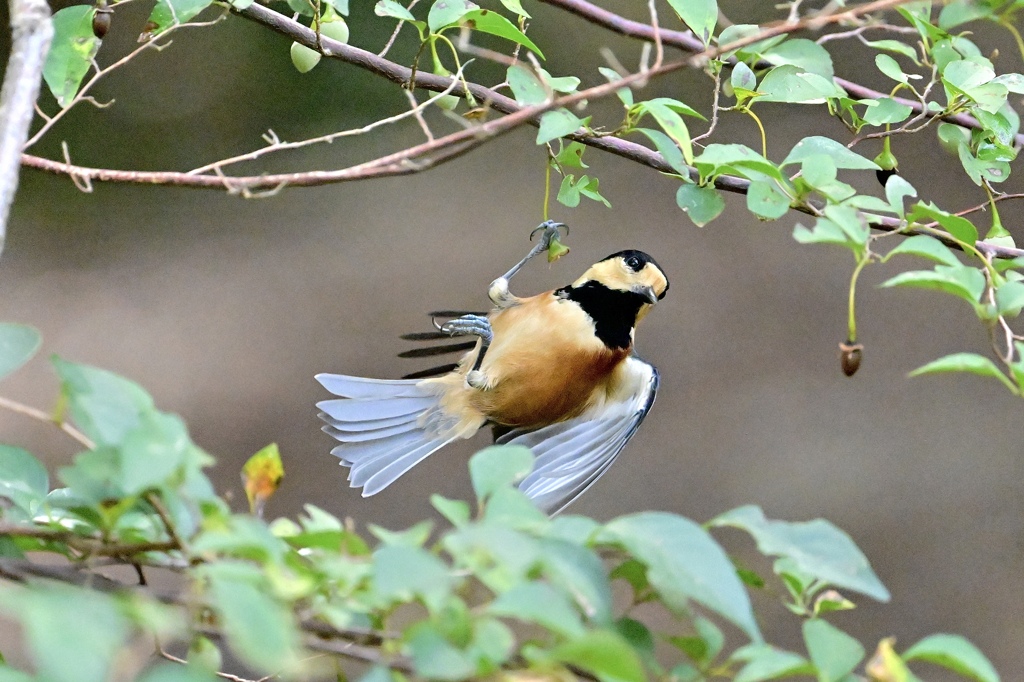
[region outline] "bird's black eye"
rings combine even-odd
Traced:
[[[642,269],[643,263],[639,257],[635,256],[630,256],[625,259],[625,263],[629,268],[635,272],[637,272]]]

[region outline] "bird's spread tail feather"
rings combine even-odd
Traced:
[[[363,497],[376,494],[432,453],[452,441],[454,437],[439,437],[431,427],[430,415],[438,409],[438,396],[420,387],[418,380],[380,380],[332,374],[320,374],[315,377],[326,389],[341,398],[322,401],[316,405],[322,411],[319,416],[325,422],[324,431],[342,443],[331,451],[350,469],[349,480],[352,487],[363,487]]]

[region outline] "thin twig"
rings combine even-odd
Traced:
[[[160,519],[168,536],[177,549],[187,554],[188,550],[187,545],[178,533],[175,525],[166,507],[157,493],[150,491],[145,494],[146,501],[153,507]]]
[[[232,682],[265,682],[273,678],[276,675],[270,675],[254,680],[219,671],[215,671],[214,675],[222,679],[229,680]],[[169,661],[184,665],[188,665],[188,661],[169,653],[158,644],[157,649],[160,656]]]
[[[382,50],[376,55],[381,58],[385,57],[396,40],[399,33],[406,22],[405,20],[399,20],[399,22]],[[406,9],[411,11],[420,0],[411,0],[410,4],[406,6]]]
[[[55,114],[44,118],[44,123],[21,147],[22,151],[31,147],[37,142],[59,121],[72,109],[82,101],[91,100],[98,105],[89,95],[93,87],[106,76],[122,67],[133,60],[147,50],[153,50],[160,51],[170,45],[170,41],[159,43],[158,40],[163,40],[174,32],[186,28],[204,27],[220,22],[228,15],[225,13],[213,20],[172,25],[157,38],[144,43],[110,65],[101,69],[93,62],[95,72],[92,77],[81,86],[77,94],[68,104]]]
[[[398,122],[410,117],[419,118],[423,110],[435,103],[442,97],[449,95],[460,83],[458,79],[462,72],[461,67],[449,87],[419,104],[413,99],[414,108],[383,119],[377,120],[365,126],[336,132],[295,142],[282,142],[270,130],[272,142],[266,147],[240,155],[217,161],[188,171],[188,175],[199,175],[241,162],[253,160],[270,153],[325,143],[329,144],[340,138],[364,134],[383,126]],[[434,140],[433,136],[427,132],[428,140]]]
[[[65,421],[58,421],[50,414],[38,409],[0,396],[0,407],[55,426],[88,449],[95,449],[95,445],[87,436]]]

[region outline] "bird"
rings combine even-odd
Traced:
[[[509,281],[530,259],[548,250],[566,225],[547,220],[534,230],[542,235],[524,259],[491,283],[487,294],[494,307],[485,314],[466,313],[435,327],[439,332],[414,335],[410,338],[437,338],[441,335],[477,337],[458,363],[441,367],[442,375],[386,380],[322,372],[315,377],[329,393],[339,397],[317,402],[324,431],[341,443],[331,451],[349,470],[349,485],[361,488],[364,497],[378,493],[431,454],[453,442],[471,437],[487,425],[493,428],[497,444],[527,445],[535,456],[534,467],[518,487],[542,511],[555,515],[575,500],[609,469],[653,406],[660,381],[658,370],[634,352],[635,326],[667,292],[670,284],[661,267],[648,254],[637,250],[618,251],[594,264],[571,284],[522,299],[509,291]],[[467,350],[465,342],[447,348]]]

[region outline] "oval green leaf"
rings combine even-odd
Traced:
[[[38,350],[41,344],[41,335],[35,328],[26,325],[10,323],[0,323],[0,380],[9,375],[21,367],[31,359]]]

